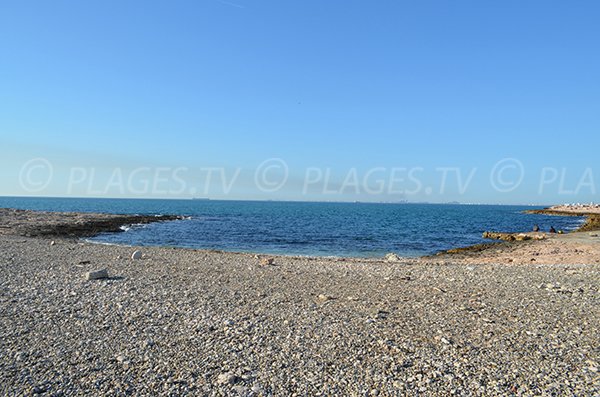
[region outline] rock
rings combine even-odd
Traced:
[[[591,237],[597,237],[600,235],[596,232],[590,232],[589,235]]]
[[[134,260],[138,260],[142,258],[142,252],[139,250],[135,250],[137,251],[134,251],[131,257]]]
[[[226,373],[223,373],[218,375],[217,379],[217,383],[219,384],[226,385],[232,385],[238,382],[239,378],[234,374],[230,372]]]
[[[401,259],[397,254],[393,253],[389,253],[385,255],[384,259],[388,262],[397,262],[401,260]]]
[[[274,259],[272,258],[261,258],[259,264],[263,266],[267,266],[274,265]]]
[[[487,231],[482,234],[482,238],[489,239],[509,241],[523,241],[530,240],[532,237],[524,233],[520,233],[516,234],[512,233],[508,233],[494,232]]]
[[[317,299],[321,302],[325,302],[333,299],[332,297],[324,294],[319,294],[317,297]]]
[[[109,277],[107,269],[103,269],[101,270],[86,272],[85,276],[86,280],[88,280],[107,279]]]
[[[50,244],[50,246],[54,246],[56,244],[55,241],[51,241]]]

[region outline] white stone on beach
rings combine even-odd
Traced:
[[[107,269],[103,269],[101,270],[86,272],[85,276],[86,280],[90,280],[105,279],[109,277]]]
[[[317,298],[319,301],[324,302],[328,301],[334,298],[331,298],[333,297],[323,294],[319,294]]]
[[[137,260],[142,258],[142,252],[139,250],[135,250],[137,251],[134,251],[131,257],[133,260]]]
[[[397,262],[401,260],[401,259],[397,254],[393,253],[389,253],[385,255],[384,259],[389,262]]]
[[[51,241],[50,244],[52,246],[56,245],[55,244],[55,241]]]

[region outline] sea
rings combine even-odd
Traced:
[[[341,257],[379,257],[391,252],[403,256],[414,257],[432,254],[452,248],[463,247],[488,241],[482,238],[483,231],[519,232],[532,230],[534,224],[547,231],[551,226],[558,230],[570,231],[576,229],[584,222],[584,218],[525,214],[525,210],[543,207],[503,205],[424,204],[251,201],[144,199],[52,198],[17,197],[0,197],[0,207],[50,211],[68,211],[125,214],[169,214],[182,215],[186,219],[145,225],[126,225],[120,233],[103,233],[88,240],[96,243],[126,245],[181,247],[187,248],[289,255]]]

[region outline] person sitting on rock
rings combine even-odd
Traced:
[[[554,227],[552,226],[551,225],[549,232],[552,233],[556,233],[556,231]]]
[[[533,231],[535,232],[539,232],[540,230],[539,226],[536,224],[535,226],[534,224]]]

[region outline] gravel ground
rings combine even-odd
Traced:
[[[253,395],[334,395],[338,396],[395,395],[445,396],[450,395],[600,395],[600,332],[600,265],[491,265],[339,259],[275,257],[273,265],[261,265],[265,258],[251,255],[164,248],[142,248],[143,259],[131,260],[134,248],[83,243],[66,239],[47,239],[0,235],[0,389],[2,395]],[[85,281],[84,272],[108,268],[110,279]]]

